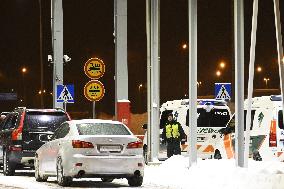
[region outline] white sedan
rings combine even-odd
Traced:
[[[80,178],[85,177],[100,178],[105,182],[110,182],[116,178],[127,178],[129,186],[141,186],[143,181],[144,171],[144,161],[142,148],[143,144],[141,140],[136,137],[132,133],[125,125],[120,122],[107,120],[89,119],[83,120],[74,120],[65,122],[55,131],[51,141],[45,144],[36,151],[35,160],[35,177],[37,181],[46,181],[49,176],[57,176],[57,183],[62,186],[67,186],[71,184],[73,178]]]

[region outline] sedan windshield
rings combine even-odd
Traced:
[[[76,125],[79,133],[79,135],[131,135],[131,133],[126,129],[124,125],[120,124],[102,123],[81,123],[83,124],[78,124]]]

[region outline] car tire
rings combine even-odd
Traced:
[[[70,186],[72,182],[72,177],[70,177],[64,176],[64,172],[62,164],[62,160],[61,157],[58,157],[57,160],[56,168],[57,176],[57,181],[58,185],[63,186]]]
[[[222,157],[220,151],[217,149],[216,148],[214,155],[214,159],[219,159],[217,160],[222,159]]]
[[[133,177],[127,178],[129,186],[137,187],[142,185],[143,181],[143,176],[135,176]]]
[[[102,182],[111,182],[115,179],[110,178],[101,178]]]
[[[37,182],[46,182],[48,178],[49,177],[45,176],[41,177],[39,171],[39,161],[36,155],[35,160],[35,165],[34,163],[35,167],[35,178]]]
[[[3,174],[6,176],[14,176],[15,172],[15,165],[9,161],[9,155],[7,151],[5,150],[4,149],[3,156]]]

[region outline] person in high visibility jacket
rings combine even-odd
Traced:
[[[173,119],[173,115],[171,113],[169,114],[167,119],[168,119],[163,129],[162,138],[162,142],[167,144],[167,156],[168,158],[172,156],[173,155],[180,155],[181,153],[180,143],[185,139],[185,135],[186,136],[182,127],[181,124]]]

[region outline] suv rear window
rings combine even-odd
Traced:
[[[27,112],[26,115],[24,123],[24,129],[29,130],[46,130],[53,131],[58,127],[64,122],[68,120],[68,119],[67,115],[63,112],[43,112],[37,111],[39,112]]]
[[[79,135],[131,135],[131,133],[126,129],[124,125],[120,124],[102,123],[81,123],[83,124],[78,124],[76,125],[79,133]]]

